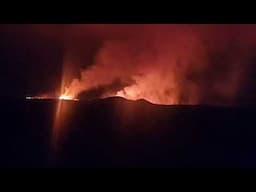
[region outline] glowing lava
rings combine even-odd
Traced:
[[[27,96],[26,99],[29,100],[47,100],[51,99],[64,100],[74,101],[78,101],[78,99],[74,98],[71,96],[63,94],[63,95],[58,96],[60,97],[46,96]]]
[[[64,95],[59,96],[59,98],[57,99],[62,100],[70,100],[77,101],[79,100],[68,95],[62,94]]]

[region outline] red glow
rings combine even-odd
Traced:
[[[255,31],[256,33],[256,25],[201,25],[191,24],[186,25],[166,24],[162,25],[146,24],[118,24],[114,25],[94,24],[86,24],[82,25],[63,25],[60,28],[55,25],[35,25],[35,29],[49,38],[54,39],[62,45],[64,45],[64,50],[63,67],[60,93],[64,93],[57,99],[64,100],[77,100],[80,93],[104,87],[99,97],[103,98],[111,96],[120,96],[131,100],[144,99],[156,104],[202,104],[200,103],[221,104],[232,103],[236,98],[243,81],[246,77],[247,63],[251,56],[255,55],[253,51],[256,44]],[[113,90],[107,88],[111,83],[117,79],[127,79],[131,79],[135,82]]]

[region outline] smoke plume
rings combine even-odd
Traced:
[[[256,44],[256,25],[192,25],[180,25],[168,24],[164,25],[154,24],[147,25],[141,24],[134,25],[130,24],[122,25],[88,25],[65,25],[61,26],[61,31],[57,26],[39,27],[42,33],[49,34],[63,43],[67,54],[71,55],[69,62],[69,66],[79,66],[80,72],[65,83],[65,93],[74,97],[80,97],[87,98],[113,96],[121,96],[131,100],[141,99],[145,99],[153,103],[160,104],[234,104],[241,96],[241,89],[246,81],[248,72],[253,68],[253,51]]]

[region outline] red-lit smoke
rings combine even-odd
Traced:
[[[174,25],[170,24],[162,25],[156,24],[144,25],[140,24],[134,25],[87,25],[83,25],[54,25],[36,26],[37,30],[62,43],[65,48],[64,64],[72,68],[77,63],[81,66],[80,75],[73,76],[69,80],[65,80],[63,93],[74,98],[85,98],[119,96],[134,100],[139,99],[145,99],[156,104],[230,104],[235,103],[249,67],[249,62],[253,55],[253,49],[256,44],[256,37],[254,37],[256,30],[256,25]],[[68,72],[64,70],[64,77]]]

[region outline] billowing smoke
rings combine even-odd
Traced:
[[[126,24],[128,25],[64,25],[60,31],[55,25],[49,34],[57,36],[65,47],[67,54],[71,55],[73,59],[69,60],[70,66],[75,65],[76,61],[80,67],[80,75],[76,74],[66,84],[65,94],[72,95],[73,97],[90,98],[96,97],[119,96],[134,100],[139,99],[145,99],[153,103],[160,104],[235,104],[242,95],[241,91],[246,81],[248,72],[253,68],[253,53],[256,43],[256,38],[254,35],[256,31],[256,25],[171,25],[160,25],[156,24],[144,25],[140,24],[134,25]]]
[[[77,95],[80,100],[84,99],[85,100],[97,99],[98,98],[109,97],[115,95],[116,95],[117,92],[121,90],[125,87],[132,85],[137,82],[131,79],[123,80],[125,79],[115,79],[112,83],[104,85],[99,85],[90,89],[83,91]]]

